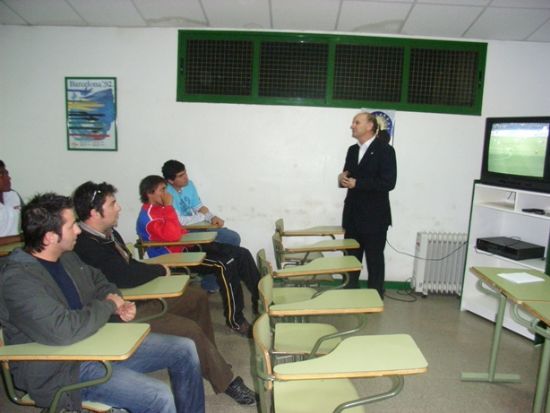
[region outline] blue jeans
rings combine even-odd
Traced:
[[[240,246],[241,240],[240,236],[237,232],[227,228],[219,228],[217,229],[207,231],[216,231],[217,233],[216,242],[233,245],[236,246]]]
[[[114,407],[123,408],[133,413],[204,413],[205,409],[204,392],[199,361],[193,341],[187,338],[153,333],[148,335],[138,349],[128,360],[112,363],[113,371],[111,379],[105,384],[86,388],[81,391],[82,399],[104,403]],[[105,369],[101,363],[95,362],[86,362],[81,364],[80,371],[80,380],[84,381],[104,376]],[[172,390],[163,382],[144,374],[159,370],[168,368]]]

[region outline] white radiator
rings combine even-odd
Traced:
[[[465,261],[467,237],[466,233],[418,232],[417,235],[413,275],[411,286],[416,292],[420,292],[425,296],[429,292],[433,293],[461,295]]]

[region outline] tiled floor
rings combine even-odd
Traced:
[[[487,371],[492,331],[492,323],[466,312],[459,312],[460,300],[456,297],[433,295],[410,302],[398,301],[391,297],[403,300],[412,297],[399,295],[394,291],[389,291],[385,301],[384,312],[370,316],[365,333],[371,334],[384,333],[407,333],[413,336],[429,363],[428,373],[406,378],[403,392],[395,398],[369,406],[368,412],[438,413],[442,412],[449,413],[505,413],[530,412],[541,348],[535,348],[530,341],[507,331],[503,332],[497,371],[505,373],[519,373],[523,379],[519,384],[464,383],[460,381],[460,372],[465,371]],[[241,375],[249,386],[253,384],[251,369],[253,350],[252,342],[230,332],[224,325],[221,313],[221,298],[213,294],[211,301],[218,345],[237,375]],[[207,413],[219,413],[256,412],[255,408],[238,406],[227,395],[214,395],[209,384],[205,382]],[[37,412],[34,408],[21,408],[8,402],[3,391],[0,395],[0,413]],[[387,385],[387,379],[372,379],[359,383],[361,392],[373,392]],[[350,322],[343,319],[330,320],[342,326]]]

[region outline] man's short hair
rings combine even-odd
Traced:
[[[165,183],[165,179],[163,177],[156,175],[149,175],[142,179],[139,185],[140,200],[144,203],[148,203],[148,196],[146,195],[153,193],[157,188],[160,184]]]
[[[44,237],[46,233],[52,231],[62,237],[62,227],[64,223],[62,213],[64,210],[73,208],[73,203],[71,198],[50,192],[36,195],[33,199],[22,208],[22,215],[21,219],[22,225],[22,229],[26,250],[30,252],[40,252],[45,248]]]
[[[112,185],[104,182],[98,184],[91,181],[87,181],[74,190],[73,199],[76,212],[80,220],[83,221],[87,220],[91,215],[92,208],[96,210],[103,216],[103,207],[106,197],[110,195],[114,195],[118,190]]]
[[[0,161],[0,168],[6,169],[5,168],[5,164],[1,159]]]
[[[185,165],[179,161],[175,160],[167,160],[162,167],[162,173],[165,179],[169,180],[173,180],[175,179],[177,174],[181,172],[186,170]]]

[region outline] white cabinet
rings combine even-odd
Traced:
[[[468,269],[473,266],[482,266],[535,269],[545,272],[545,259],[514,260],[476,249],[476,242],[477,238],[504,236],[547,247],[549,241],[550,225],[550,194],[487,185],[475,182],[471,209],[468,242],[468,247],[461,303],[461,309],[470,311],[483,317],[494,321],[497,308],[497,300],[477,290],[476,285],[477,279]],[[532,337],[528,330],[518,324],[511,318],[508,307],[504,321],[504,326],[527,337]],[[522,212],[527,208],[535,208],[544,210],[548,213],[544,215]]]

